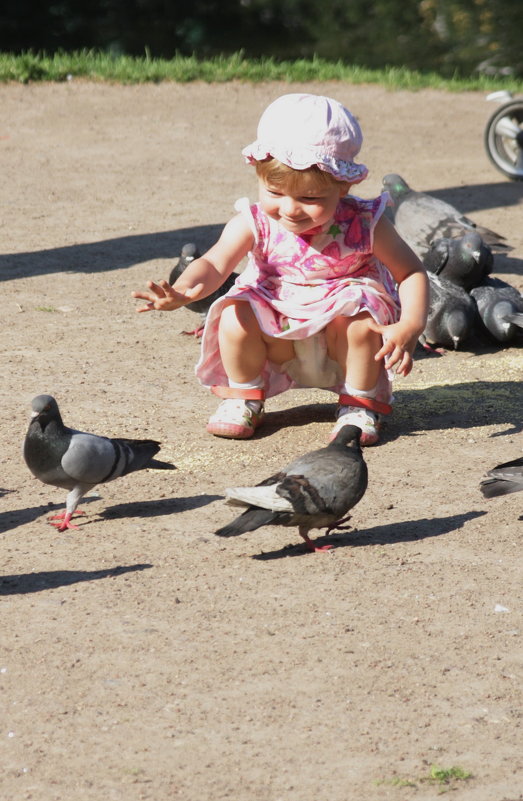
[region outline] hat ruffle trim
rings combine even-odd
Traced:
[[[290,151],[276,148],[269,149],[261,143],[257,141],[242,150],[242,154],[247,162],[252,164],[259,161],[263,161],[270,157],[274,158],[293,169],[303,170],[315,165],[320,169],[329,173],[338,180],[356,183],[363,181],[368,176],[368,169],[365,165],[333,157],[324,151],[320,151],[313,148],[294,149]]]

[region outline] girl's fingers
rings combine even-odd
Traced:
[[[378,361],[385,357],[389,355],[389,359],[392,352],[394,351],[395,347],[393,343],[387,340],[383,344],[379,351],[375,355],[375,360]]]

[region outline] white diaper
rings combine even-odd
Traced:
[[[324,330],[305,339],[293,340],[296,357],[281,365],[281,371],[286,373],[299,385],[303,387],[320,388],[329,388],[340,384],[343,380],[343,374],[339,365],[328,356],[327,349],[326,336]]]

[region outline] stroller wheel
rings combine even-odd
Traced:
[[[508,102],[501,106],[497,110],[488,120],[484,136],[484,142],[487,153],[494,166],[506,176],[512,180],[523,180],[523,99]]]

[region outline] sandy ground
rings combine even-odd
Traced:
[[[174,85],[126,87],[73,82],[65,85],[1,86],[2,203],[0,273],[3,288],[1,479],[0,795],[3,801],[181,800],[186,801],[362,801],[436,799],[446,790],[455,801],[515,801],[523,798],[521,715],[521,493],[486,502],[478,490],[486,469],[522,454],[522,347],[496,348],[475,341],[466,350],[431,358],[419,350],[411,377],[396,382],[396,410],[380,445],[365,451],[370,477],[368,492],[352,514],[353,530],[332,536],[336,548],[325,554],[306,553],[296,530],[271,527],[229,541],[212,534],[233,516],[222,497],[226,486],[259,481],[297,455],[325,443],[332,423],[335,397],[319,389],[289,393],[269,401],[266,425],[252,442],[227,441],[206,435],[205,422],[216,402],[192,375],[200,345],[180,332],[198,322],[190,311],[138,316],[130,293],[151,278],[166,277],[183,243],[193,240],[205,248],[230,216],[236,197],[255,194],[253,171],[244,165],[239,150],[253,138],[259,113],[277,95],[299,88],[334,95],[357,113],[366,136],[362,157],[372,172],[359,191],[366,198],[378,193],[383,173],[398,172],[415,188],[434,192],[506,237],[514,249],[495,260],[495,274],[523,290],[523,184],[511,183],[493,169],[483,150],[482,133],[492,108],[479,93],[411,92],[342,84]],[[69,426],[108,435],[160,438],[163,457],[177,464],[176,472],[144,471],[105,485],[85,500],[78,530],[58,533],[45,520],[50,511],[62,509],[66,492],[38,483],[20,457],[33,395],[53,393]],[[427,781],[432,766],[460,768],[472,777],[441,786]]]

